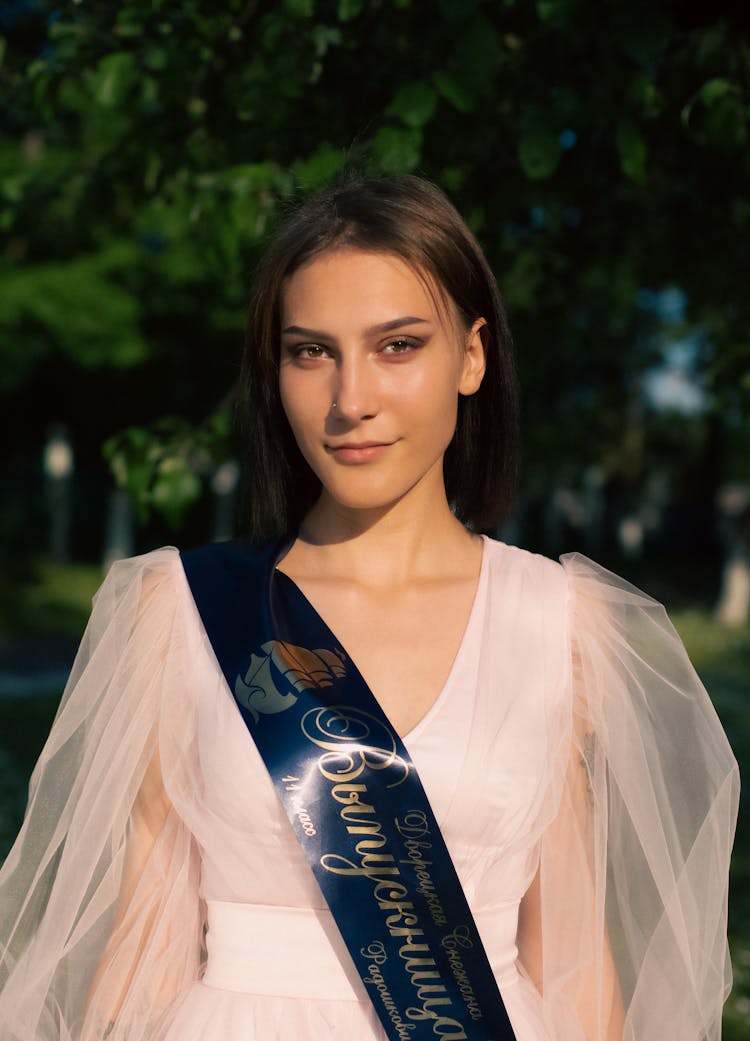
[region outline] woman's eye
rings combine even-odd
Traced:
[[[406,352],[419,346],[419,344],[411,340],[403,338],[399,338],[390,341],[386,346],[385,349],[388,353],[395,354],[401,354]]]
[[[326,356],[327,352],[325,348],[320,345],[314,344],[304,344],[294,349],[294,356],[301,359],[318,359]]]

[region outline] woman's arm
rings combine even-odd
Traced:
[[[128,827],[121,886],[113,928],[90,984],[83,1039],[109,1037],[116,1023],[123,1002],[136,974],[138,959],[146,945],[160,899],[159,888],[165,884],[166,876],[154,871],[151,865],[159,836],[163,834],[168,817],[173,810],[163,784],[158,747],[150,760],[132,810]],[[132,962],[128,967],[117,956],[117,950],[132,927],[133,912],[145,901],[152,909],[142,926],[142,940],[135,948]]]
[[[563,772],[560,808],[540,838],[539,906],[530,895],[525,929],[541,930],[542,987],[552,1037],[579,1039],[573,1030],[555,1028],[572,1007],[583,1038],[607,1041],[720,1041],[721,1011],[731,978],[726,936],[727,877],[739,789],[736,763],[712,705],[663,607],[621,578],[576,553],[562,558],[568,582],[572,748]]]
[[[571,928],[578,929],[581,922],[588,923],[584,942],[571,944],[570,980],[565,992],[580,1027],[580,1037],[586,1041],[622,1041],[624,1014],[622,997],[605,924],[598,928],[594,880],[591,868],[582,862],[582,842],[591,848],[593,805],[589,772],[595,734],[590,730],[582,736],[583,755],[576,747],[572,751],[566,779],[566,789],[560,811],[568,819],[561,829],[558,821],[555,856],[545,866],[545,870],[559,870],[560,878],[543,886],[541,865],[520,904],[517,940],[520,963],[543,997],[545,992],[544,937],[551,930]],[[567,906],[551,906],[555,899],[559,904],[564,895]],[[567,885],[572,868],[574,876]]]
[[[111,1022],[110,1041],[148,1041],[160,1013],[199,974],[202,916],[199,894],[199,854],[191,832],[166,795],[200,788],[200,770],[195,749],[194,689],[185,675],[190,663],[190,619],[183,610],[177,551],[167,548],[115,563],[100,588],[57,715],[31,780],[29,804],[19,837],[0,872],[0,1033],[17,1041],[99,1041]]]

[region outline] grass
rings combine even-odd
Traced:
[[[16,640],[27,642],[38,639],[41,649],[50,638],[66,637],[79,640],[91,610],[91,600],[103,577],[101,568],[95,565],[73,564],[60,567],[40,558],[34,561],[28,581],[14,582],[4,577],[0,581],[0,654]],[[53,720],[62,690],[52,690],[45,694],[0,698],[0,863],[4,858],[21,821],[26,802],[28,779]]]
[[[41,558],[32,563],[32,572],[28,581],[21,583],[0,579],[0,645],[16,637],[55,635],[79,638],[82,633],[91,609],[91,598],[103,579],[102,569],[96,565],[71,564],[64,566],[54,565]]]
[[[672,620],[685,643],[695,666],[711,695],[739,763],[743,782],[750,774],[750,625],[737,629],[727,629],[718,625],[705,611],[692,608],[672,613]],[[724,1024],[724,1041],[746,1041],[750,1034],[750,799],[745,788],[742,796],[730,877],[729,938],[734,976],[733,989],[725,1007]]]
[[[744,774],[750,773],[750,626],[732,630],[717,625],[704,607],[684,607],[670,613],[697,669],[711,695]],[[100,568],[92,566],[54,567],[41,561],[36,566],[36,581],[14,592],[10,599],[8,586],[0,586],[0,643],[20,634],[80,636],[89,613],[91,597],[102,579]],[[4,856],[19,825],[24,810],[28,777],[54,717],[60,691],[38,696],[0,699],[0,862]],[[729,932],[735,985],[725,1008],[724,1041],[747,1041],[750,1031],[750,801],[746,796],[742,801],[732,864]]]

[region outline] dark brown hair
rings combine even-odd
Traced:
[[[458,518],[474,531],[495,531],[507,516],[515,495],[518,459],[518,398],[510,332],[496,282],[478,243],[444,193],[432,183],[412,175],[388,178],[347,180],[303,202],[279,228],[258,269],[252,298],[241,370],[238,409],[247,448],[247,492],[249,499],[249,536],[254,539],[276,537],[295,529],[318,497],[321,485],[299,451],[282,407],[279,391],[280,316],[283,282],[312,257],[342,246],[398,256],[442,291],[467,329],[481,316],[487,322],[482,331],[487,370],[479,390],[471,396],[459,396],[456,431],[443,460],[447,496]]]

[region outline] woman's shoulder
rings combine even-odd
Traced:
[[[165,545],[139,554],[126,557],[118,557],[110,561],[105,568],[105,579],[126,579],[137,575],[160,571],[169,572],[177,567],[181,551],[174,545]]]
[[[136,579],[149,580],[155,582],[158,576],[173,575],[179,567],[180,551],[175,545],[165,545],[136,555],[113,559],[106,568],[104,584],[110,583],[120,585],[129,584]]]
[[[166,545],[134,556],[113,559],[106,568],[104,577],[92,600],[93,611],[90,625],[101,619],[105,625],[109,614],[120,611],[141,613],[152,606],[158,610],[164,610],[168,605],[174,607],[182,589],[180,558],[180,552],[175,546]]]
[[[565,572],[561,563],[537,552],[485,535],[484,538],[490,566],[499,572],[512,573],[524,576],[529,579],[535,579],[552,583],[565,583]]]
[[[546,634],[545,638],[564,632],[568,608],[569,594],[567,577],[560,563],[536,552],[495,539],[485,538],[487,607],[502,628],[512,630],[520,626],[527,630]]]
[[[531,578],[557,586],[572,597],[595,597],[626,602],[643,606],[662,607],[657,601],[623,577],[578,551],[565,552],[556,560],[539,553],[483,535],[486,542],[491,562],[495,567],[519,572]]]

